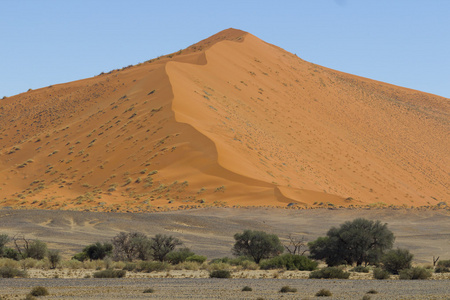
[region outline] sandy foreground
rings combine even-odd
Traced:
[[[1,290],[0,295],[6,299],[16,299],[25,296],[35,286],[46,286],[50,294],[43,299],[146,299],[150,298],[161,299],[255,299],[259,298],[266,299],[314,299],[317,292],[322,289],[329,289],[333,296],[326,299],[361,299],[369,290],[376,290],[377,294],[370,295],[371,299],[449,299],[449,280],[422,280],[418,281],[406,280],[324,280],[302,279],[270,279],[264,278],[254,279],[250,278],[228,279],[188,278],[137,278],[115,279],[58,279],[0,279]],[[297,289],[297,293],[279,293],[280,288],[287,285]],[[244,286],[250,286],[253,290],[249,292],[241,291]],[[155,293],[142,293],[149,288],[153,288]]]

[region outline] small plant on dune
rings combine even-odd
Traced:
[[[326,289],[322,289],[318,291],[315,295],[315,296],[320,297],[328,297],[332,296],[332,293],[328,290]]]
[[[149,289],[146,289],[142,292],[145,293],[153,293],[156,291],[152,288],[147,288]]]
[[[289,286],[283,286],[280,290],[279,292],[282,293],[293,293],[297,292],[297,289],[296,288],[292,288]]]
[[[34,296],[30,294],[27,294],[25,298],[23,299],[26,300],[35,300],[38,299]]]
[[[368,295],[364,295],[362,299],[363,300],[369,300],[372,298]]]
[[[252,291],[252,288],[248,286],[244,286],[242,289],[242,291]]]
[[[231,272],[228,270],[215,270],[210,273],[210,278],[231,278]]]
[[[366,293],[369,294],[376,294],[379,292],[373,289],[370,290]]]
[[[36,297],[49,295],[49,294],[48,290],[44,287],[40,286],[36,286],[38,287],[34,287],[29,294]]]

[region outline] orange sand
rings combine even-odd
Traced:
[[[115,211],[149,211],[211,206],[285,206],[295,202],[294,207],[370,205],[381,206],[434,206],[449,199],[449,99],[339,72],[304,61],[294,55],[242,31],[228,29],[179,52],[137,65],[79,81],[47,87],[0,100],[0,205],[18,208],[35,208]]]

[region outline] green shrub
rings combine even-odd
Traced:
[[[95,278],[121,278],[125,277],[126,273],[126,271],[124,270],[119,270],[107,269],[105,270],[99,271],[94,273],[93,276]]]
[[[450,260],[442,260],[438,262],[437,265],[439,267],[443,267],[450,268]]]
[[[170,270],[170,266],[169,263],[165,262],[157,261],[143,261],[138,264],[137,269],[138,271],[150,273],[150,272],[154,272],[161,271]]]
[[[399,274],[399,271],[403,269],[407,269],[411,268],[411,263],[414,256],[406,249],[402,249],[398,248],[398,249],[389,251],[382,257],[382,261],[384,269],[393,274]]]
[[[369,294],[376,294],[379,292],[373,289],[370,290],[366,293]]]
[[[73,260],[77,260],[78,261],[83,262],[88,259],[88,257],[86,253],[85,252],[81,252],[76,254],[72,257]]]
[[[248,286],[244,286],[242,289],[242,291],[252,291],[252,288]]]
[[[387,271],[380,268],[377,268],[373,270],[373,278],[376,279],[380,280],[389,279],[390,277],[390,273]]]
[[[297,292],[297,289],[296,288],[292,288],[289,286],[283,286],[280,290],[279,292],[282,293],[287,293],[289,292],[293,293]]]
[[[322,289],[318,291],[315,295],[315,296],[320,297],[327,297],[332,296],[332,294],[329,290],[325,289]]]
[[[424,269],[426,268],[418,267],[412,267],[414,268],[400,270],[399,275],[399,279],[410,280],[423,279],[427,279],[431,277],[432,276],[431,271]]]
[[[221,262],[217,262],[217,263],[208,264],[206,268],[208,271],[221,270],[226,269],[230,269],[231,267],[231,265],[230,264]]]
[[[322,269],[314,271],[310,273],[309,278],[316,279],[327,278],[344,279],[348,279],[351,273],[345,272],[340,268],[338,267],[327,267]]]
[[[178,264],[183,262],[186,261],[187,258],[195,255],[194,251],[193,253],[189,248],[182,248],[175,251],[173,251],[167,254],[166,259],[168,261],[172,264]]]
[[[278,269],[283,268],[289,270],[299,270],[312,271],[316,269],[318,265],[318,263],[304,256],[289,254],[285,254],[270,259],[262,260],[260,263],[260,268],[265,270],[270,269]]]
[[[231,272],[228,270],[215,270],[210,273],[210,278],[231,278]]]
[[[57,250],[49,250],[47,254],[48,255],[48,259],[52,269],[55,269],[57,266],[61,261],[61,256],[59,251]]]
[[[137,264],[136,263],[128,262],[127,262],[123,268],[123,270],[129,271],[133,271],[137,268]]]
[[[369,268],[367,267],[361,266],[357,266],[350,270],[350,271],[354,272],[363,273],[369,273]]]
[[[186,258],[187,263],[188,262],[196,262],[201,264],[206,261],[207,257],[206,256],[198,255],[192,255]]]
[[[443,273],[450,272],[450,268],[442,266],[437,266],[435,270],[434,269],[435,273]]]
[[[0,278],[8,278],[23,277],[27,277],[27,273],[18,269],[8,266],[2,266],[4,267],[0,267]]]
[[[156,291],[152,288],[149,288],[145,290],[144,289],[143,293],[153,293]]]
[[[40,286],[36,286],[38,287],[34,287],[29,294],[36,297],[49,295],[49,294],[48,290],[44,287]]]

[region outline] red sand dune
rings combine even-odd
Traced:
[[[79,81],[42,88],[0,100],[0,205],[18,208],[34,208],[114,211],[148,211],[213,206],[285,206],[294,202],[293,207],[329,206],[435,206],[449,199],[449,99],[339,72],[307,62],[246,32],[228,29],[181,51],[140,64]]]

